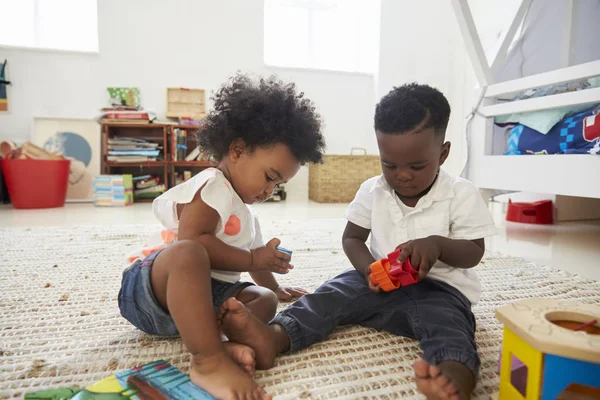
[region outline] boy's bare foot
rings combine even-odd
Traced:
[[[206,391],[214,397],[220,400],[236,400],[240,399],[255,400],[270,400],[273,398],[265,392],[263,388],[259,386],[225,353],[218,353],[214,355],[202,358],[198,355],[191,355],[191,366],[190,377],[193,383]]]
[[[431,365],[424,360],[420,359],[415,362],[413,366],[418,390],[425,395],[428,400],[465,400],[470,398],[470,395],[475,385],[474,377],[471,371],[465,366],[457,362],[446,362],[442,363],[437,366]]]
[[[231,341],[247,345],[254,349],[256,354],[256,365],[258,369],[268,369],[273,366],[277,351],[275,345],[276,339],[273,332],[270,328],[250,313],[248,309],[240,302],[234,298],[229,298],[221,307],[218,314],[218,320],[223,332]]]
[[[253,376],[255,371],[255,353],[253,349],[249,347],[242,344],[230,342],[224,342],[223,344],[225,351],[230,358],[235,362],[251,376]]]

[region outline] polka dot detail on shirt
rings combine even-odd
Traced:
[[[226,224],[224,229],[224,233],[229,236],[234,236],[240,233],[241,229],[241,222],[239,218],[235,215],[231,215]]]

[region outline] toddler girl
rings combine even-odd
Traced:
[[[146,248],[131,260],[133,264],[124,271],[119,298],[120,313],[135,326],[146,333],[164,336],[180,335],[191,356],[191,380],[218,399],[271,399],[251,378],[255,367],[254,351],[245,345],[223,342],[215,313],[228,298],[233,297],[240,301],[259,319],[267,323],[274,316],[278,300],[291,300],[307,293],[302,289],[279,286],[272,273],[286,274],[292,267],[289,255],[276,249],[280,242],[276,237],[264,245],[256,216],[248,205],[266,200],[274,190],[275,185],[286,182],[296,174],[303,163],[321,161],[324,145],[321,129],[321,120],[312,102],[296,92],[294,84],[286,84],[272,77],[254,82],[245,75],[236,75],[213,96],[214,108],[197,134],[201,147],[219,160],[218,167],[204,170],[189,180],[169,190],[154,201],[153,211],[163,226],[158,245]],[[240,280],[240,273],[248,271],[257,286]]]

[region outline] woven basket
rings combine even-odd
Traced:
[[[367,155],[365,149],[352,148],[351,155],[325,155],[323,164],[314,164],[309,167],[309,199],[321,203],[347,203],[353,200],[357,191],[362,183],[371,177],[379,175],[382,173],[379,155]],[[361,151],[365,153],[361,155],[352,154],[356,151]]]

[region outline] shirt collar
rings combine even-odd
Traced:
[[[416,208],[426,208],[435,202],[446,200],[454,197],[453,184],[453,180],[451,176],[440,168],[440,170],[437,179],[430,191],[426,195],[421,198],[417,204]],[[374,181],[370,189],[370,193],[371,193],[377,190],[382,190],[395,197],[394,191],[388,183],[382,174],[379,178]]]

